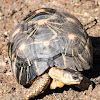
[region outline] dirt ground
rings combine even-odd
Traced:
[[[96,18],[98,23],[86,31],[91,36],[93,36],[100,37],[100,0],[0,0],[0,100],[23,100],[24,87],[18,84],[17,83],[11,72],[9,72],[10,66],[7,52],[8,50],[7,44],[9,39],[9,37],[12,32],[14,27],[30,12],[39,8],[44,8],[44,7],[57,9],[60,10],[71,13],[79,19],[83,25],[87,23]],[[93,69],[88,72],[86,76],[92,81],[94,85],[92,86],[90,85],[88,89],[83,91],[79,90],[73,86],[64,86],[62,89],[58,88],[55,90],[50,90],[48,87],[43,94],[39,95],[36,99],[41,100],[100,100],[100,61],[97,62],[99,63],[94,64]]]

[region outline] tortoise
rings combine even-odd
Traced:
[[[84,78],[84,77],[81,73],[82,71],[90,69],[92,65],[93,55],[93,50],[91,41],[85,29],[78,19],[74,16],[66,12],[59,11],[55,9],[47,8],[42,8],[32,12],[23,19],[15,28],[12,35],[10,36],[8,48],[8,53],[11,63],[11,70],[16,78],[17,82],[22,85],[32,84],[30,88],[26,90],[26,94],[27,94],[25,98],[30,99],[28,98],[34,97],[38,95],[48,87],[49,84],[51,89],[54,89],[58,87],[62,87],[65,85],[69,85],[80,84]]]

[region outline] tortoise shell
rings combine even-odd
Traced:
[[[42,74],[50,67],[56,66],[61,68],[62,69],[70,68],[76,71],[81,71],[85,70],[90,69],[92,62],[92,48],[90,39],[82,25],[78,19],[72,15],[64,12],[49,8],[43,8],[34,11],[29,14],[26,18],[24,18],[14,30],[13,33],[10,38],[9,43],[9,55],[11,62],[11,69],[18,82],[19,83],[23,85],[32,81],[35,77],[40,75]]]

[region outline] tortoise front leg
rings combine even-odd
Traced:
[[[62,88],[65,84],[58,80],[54,79],[53,79],[50,85],[50,89],[56,89],[57,87]]]
[[[44,91],[50,83],[50,78],[48,74],[46,73],[41,76],[37,77],[33,83],[30,88],[28,88],[25,92],[25,99],[27,100],[31,98],[33,98],[41,93],[42,93],[43,89]]]

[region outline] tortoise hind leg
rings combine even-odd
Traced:
[[[43,90],[45,90],[50,83],[50,78],[48,74],[46,73],[41,76],[37,77],[33,83],[30,88],[28,88],[25,92],[25,99],[28,100],[31,98],[33,98],[43,92]]]

